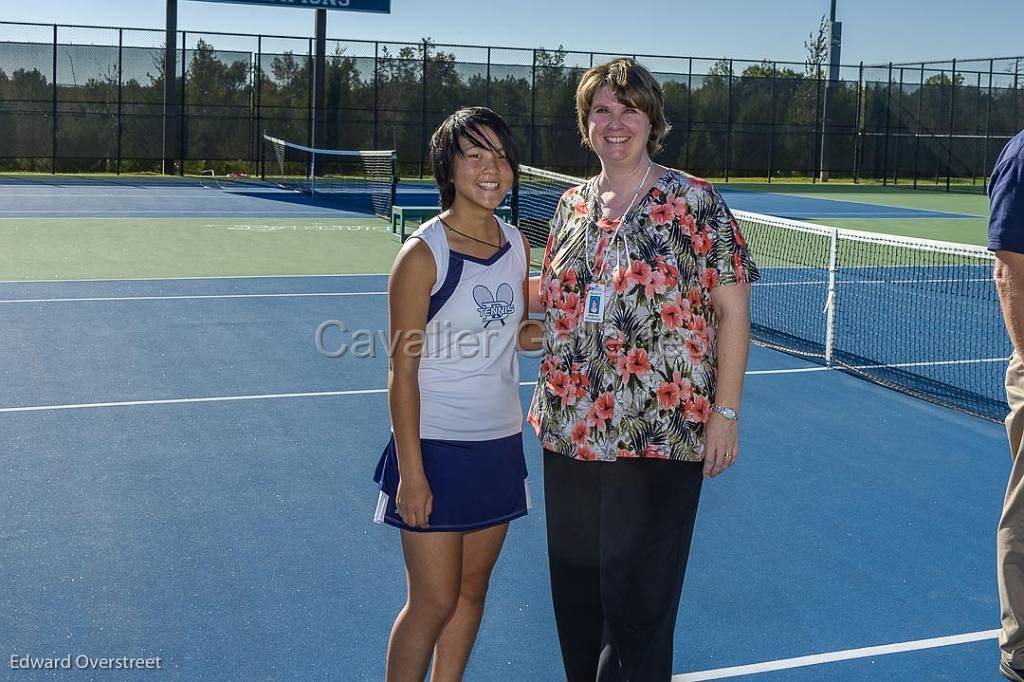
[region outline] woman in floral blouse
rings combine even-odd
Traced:
[[[588,182],[564,193],[553,218],[536,300],[546,318],[541,371],[529,417],[542,440],[552,593],[565,671],[569,681],[668,681],[672,673],[673,633],[702,482],[734,465],[738,455],[738,415],[749,341],[749,284],[759,277],[738,226],[718,191],[708,182],[650,161],[669,129],[663,110],[663,92],[654,77],[635,60],[620,58],[588,70],[575,92],[582,141],[598,155],[603,170]]]

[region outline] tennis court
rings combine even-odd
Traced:
[[[398,247],[384,221],[281,189],[203,182],[12,176],[0,181],[1,326],[0,403],[0,517],[4,518],[2,626],[11,656],[122,655],[161,657],[162,669],[119,675],[116,679],[375,680],[382,676],[387,634],[405,593],[398,535],[371,522],[376,489],[369,476],[389,432],[385,387],[386,267]],[[817,357],[829,284],[819,266],[782,258],[819,251],[751,227],[748,235],[766,278],[755,289],[755,316],[784,315],[773,327],[787,337],[800,325],[807,358],[753,346],[745,391],[742,464],[705,487],[676,636],[676,682],[716,679],[815,680],[995,680],[997,659],[994,532],[1009,466],[1002,424],[931,404],[858,378],[867,356],[840,336],[830,344],[847,371],[829,370]],[[881,364],[968,368],[972,393],[987,395],[1010,348],[993,321],[985,266],[945,253],[909,270],[890,270],[870,248],[838,274],[838,289],[891,290],[893,298],[867,296],[836,310],[836,328],[861,339],[912,314],[922,339],[973,319],[985,322],[948,350],[902,338]],[[540,448],[526,435],[535,509],[511,528],[466,680],[557,680],[561,670],[546,577]],[[831,223],[837,211],[890,229],[904,221],[978,220],[976,211],[939,208],[887,204],[743,189],[727,194],[735,209],[774,213]],[[430,187],[412,184],[398,188],[399,203],[431,203]],[[317,351],[316,329],[330,320],[340,321],[321,337],[326,349],[349,343],[349,353],[330,359]],[[532,395],[537,360],[521,358],[523,407]],[[949,375],[918,372],[923,390]],[[55,679],[52,672],[19,671],[18,679]],[[911,276],[934,286],[900,288]],[[962,298],[976,308],[951,308]]]

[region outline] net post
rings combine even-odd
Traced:
[[[838,230],[833,228],[830,237],[829,271],[827,296],[825,305],[826,323],[825,362],[828,367],[833,366],[833,354],[835,331],[835,312],[836,278],[838,242]]]
[[[310,196],[314,196],[316,192],[316,172],[315,174],[317,157],[315,148],[311,148],[309,166],[309,192]]]
[[[393,150],[390,157],[391,165],[392,179],[390,191],[390,202],[389,213],[397,204],[397,192],[398,184],[400,180],[398,170],[398,155],[397,150]]]

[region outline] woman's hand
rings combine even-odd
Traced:
[[[714,478],[736,462],[738,455],[738,421],[730,420],[717,413],[712,412],[705,426],[705,443],[704,476]]]
[[[396,511],[406,525],[415,528],[429,528],[428,520],[432,510],[432,493],[428,482],[425,476],[401,476],[396,493]]]

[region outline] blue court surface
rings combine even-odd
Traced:
[[[348,187],[329,195],[309,196],[263,184],[206,178],[163,180],[156,178],[78,178],[63,176],[0,176],[0,217],[60,218],[65,217],[213,218],[274,217],[303,218],[341,218],[364,217],[368,211],[369,194],[363,187]],[[861,218],[897,219],[906,218],[977,218],[972,215],[886,206],[802,196],[738,190],[724,187],[723,194],[732,208],[794,219]],[[437,190],[429,183],[404,182],[398,187],[397,200],[398,205],[438,205]],[[546,219],[552,214],[554,197],[538,197],[533,211]]]
[[[0,622],[6,679],[244,680],[381,680],[389,628],[406,595],[398,531],[371,523],[376,495],[371,473],[389,432],[385,384],[385,277],[363,276],[0,283],[2,358],[0,362]],[[705,485],[676,633],[675,680],[997,680],[995,530],[1010,463],[1003,426],[928,404],[792,356],[753,347],[746,382],[738,466]],[[540,448],[530,433],[525,438],[535,506],[530,515],[512,523],[466,680],[489,682],[562,679],[547,581]],[[7,669],[9,656],[68,656],[161,658],[160,671],[42,673]],[[347,342],[350,352],[333,360],[317,351],[316,330],[327,320],[339,321],[321,339],[328,350]],[[532,395],[538,360],[521,359],[523,409]]]

